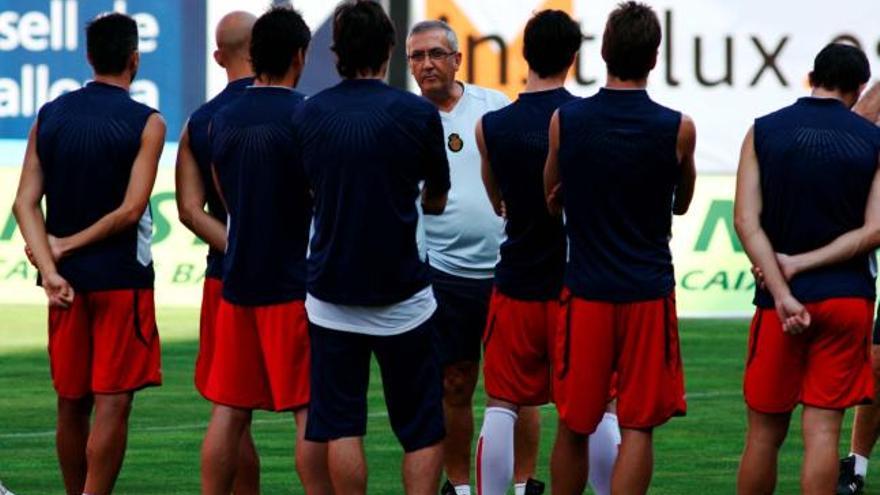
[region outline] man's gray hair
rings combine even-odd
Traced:
[[[457,36],[454,30],[449,25],[449,24],[441,20],[427,20],[416,23],[410,30],[409,37],[411,37],[416,34],[432,30],[439,29],[445,32],[450,49],[455,52],[459,52],[459,44]]]

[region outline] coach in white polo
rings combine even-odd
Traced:
[[[503,239],[503,220],[496,215],[488,199],[481,178],[481,158],[475,140],[475,126],[484,114],[509,105],[509,100],[503,93],[458,81],[455,76],[461,65],[462,57],[454,31],[443,21],[423,21],[411,28],[407,43],[407,54],[410,69],[423,95],[438,107],[444,130],[451,182],[446,209],[442,215],[423,217],[425,242],[438,309],[435,317],[441,361],[444,366],[444,408],[447,432],[444,463],[448,480],[441,490],[442,495],[470,494],[470,456],[474,430],[472,408],[472,398],[478,377],[482,334],[484,330],[500,243]],[[531,416],[537,428],[537,414]]]

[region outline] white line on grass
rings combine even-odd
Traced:
[[[174,425],[135,427],[129,428],[129,434],[138,433],[180,431],[205,429],[208,425],[207,421],[196,423]],[[0,434],[0,439],[12,439],[31,438],[50,437],[55,435],[55,430],[43,430],[45,431],[23,432],[13,432]],[[268,419],[256,419],[252,420],[252,424],[279,424],[293,421],[292,417],[285,415],[283,417]],[[371,413],[367,416],[375,418],[381,418],[389,416],[385,410],[381,412]]]
[[[133,427],[128,430],[130,434],[138,433],[165,432],[207,429],[208,422],[194,423],[173,425]],[[21,439],[51,437],[55,435],[55,430],[45,430],[43,431],[0,433],[0,439]],[[704,399],[739,396],[743,393],[738,390],[736,391],[698,392],[688,393],[686,399]],[[292,421],[292,418],[286,416],[269,419],[254,419],[251,423],[256,425],[265,424],[278,424]],[[387,411],[378,411],[367,415],[371,418],[384,418],[388,417]],[[474,406],[475,413],[485,411],[485,406]],[[553,409],[552,403],[540,407],[544,409]]]

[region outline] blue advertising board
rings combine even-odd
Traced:
[[[131,88],[132,97],[161,111],[168,125],[169,137],[176,136],[189,113],[203,101],[205,96],[205,0],[0,0],[0,139],[24,139],[40,107],[57,96],[80,87],[92,77],[91,69],[87,62],[85,25],[98,14],[111,11],[128,13],[137,21],[139,29],[141,61],[138,75]]]

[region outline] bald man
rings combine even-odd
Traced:
[[[215,113],[239,97],[254,80],[249,59],[249,50],[251,30],[256,18],[247,12],[233,12],[223,17],[216,28],[215,36],[217,48],[214,52],[215,62],[225,69],[228,83],[224,90],[193,113],[181,134],[178,151],[176,173],[176,197],[180,220],[190,230],[209,245],[201,311],[199,353],[196,363],[195,386],[204,397],[213,364],[214,330],[217,309],[221,298],[223,254],[226,248],[226,211],[214,186],[211,169],[209,126]],[[227,467],[234,468],[234,494],[259,494],[259,460],[248,425],[241,437],[236,464]],[[206,437],[206,447],[213,443]]]

